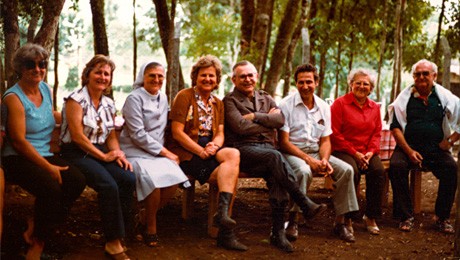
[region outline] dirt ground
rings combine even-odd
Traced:
[[[271,220],[267,191],[264,181],[260,179],[240,179],[238,195],[234,205],[233,216],[237,223],[236,232],[241,241],[249,247],[248,252],[235,252],[216,247],[216,241],[207,235],[207,185],[197,185],[194,219],[186,222],[181,219],[181,191],[178,190],[176,198],[158,213],[158,233],[161,245],[156,248],[150,248],[137,241],[129,242],[127,254],[133,259],[267,259],[276,258],[319,259],[442,259],[452,257],[454,236],[439,233],[434,229],[432,220],[438,182],[431,173],[424,173],[422,190],[423,194],[422,213],[416,216],[416,227],[411,233],[402,233],[397,228],[398,221],[391,218],[391,207],[384,208],[384,215],[378,222],[381,232],[380,236],[373,236],[366,232],[364,225],[359,220],[354,223],[356,243],[346,243],[334,236],[331,231],[334,217],[330,191],[322,190],[322,178],[315,178],[309,194],[314,201],[328,203],[328,212],[321,217],[300,226],[298,240],[294,242],[295,252],[289,254],[282,252],[269,244],[269,233]],[[47,245],[45,252],[46,259],[104,259],[103,248],[104,240],[102,234],[95,193],[88,187],[77,201],[66,224],[59,229],[55,236],[52,244]],[[15,186],[9,186],[6,196],[4,234],[2,241],[1,259],[21,259],[26,248],[21,236],[26,217],[32,214],[33,198]],[[455,221],[454,210],[452,210],[451,221]],[[364,205],[364,198],[360,198],[360,205]],[[364,194],[364,177],[361,185]]]

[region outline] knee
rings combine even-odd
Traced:
[[[219,151],[222,153],[222,157],[224,158],[224,161],[230,163],[234,165],[239,165],[240,163],[240,153],[238,149],[232,148],[225,148]]]

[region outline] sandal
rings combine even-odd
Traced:
[[[410,218],[409,218],[404,221],[400,222],[399,227],[399,229],[400,231],[409,232],[413,229],[414,223],[414,218],[412,217]]]
[[[438,230],[439,231],[446,234],[454,234],[455,232],[455,231],[452,225],[449,220],[437,220],[435,224]]]
[[[368,232],[372,235],[379,235],[380,231],[380,230],[377,225],[373,226],[369,225],[368,222],[370,219],[365,215],[364,214],[363,219],[364,223],[366,226]],[[401,229],[401,226],[400,227]]]
[[[158,238],[157,234],[149,234],[145,233],[144,236],[144,243],[149,247],[157,247],[159,242],[159,238]]]

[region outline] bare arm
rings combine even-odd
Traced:
[[[16,95],[11,94],[4,98],[8,111],[8,115],[7,124],[8,134],[12,141],[12,145],[16,151],[28,159],[36,164],[41,168],[49,172],[61,185],[62,181],[60,171],[68,169],[68,166],[64,167],[59,166],[51,164],[42,156],[38,152],[33,146],[26,138],[26,120],[24,107],[19,99]]]

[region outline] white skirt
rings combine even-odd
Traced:
[[[182,171],[178,164],[171,160],[165,157],[153,157],[149,158],[141,158],[131,157],[126,159],[132,164],[134,172],[136,176],[136,192],[138,201],[143,201],[155,188],[164,188],[183,183],[184,188],[189,187],[188,177]]]

